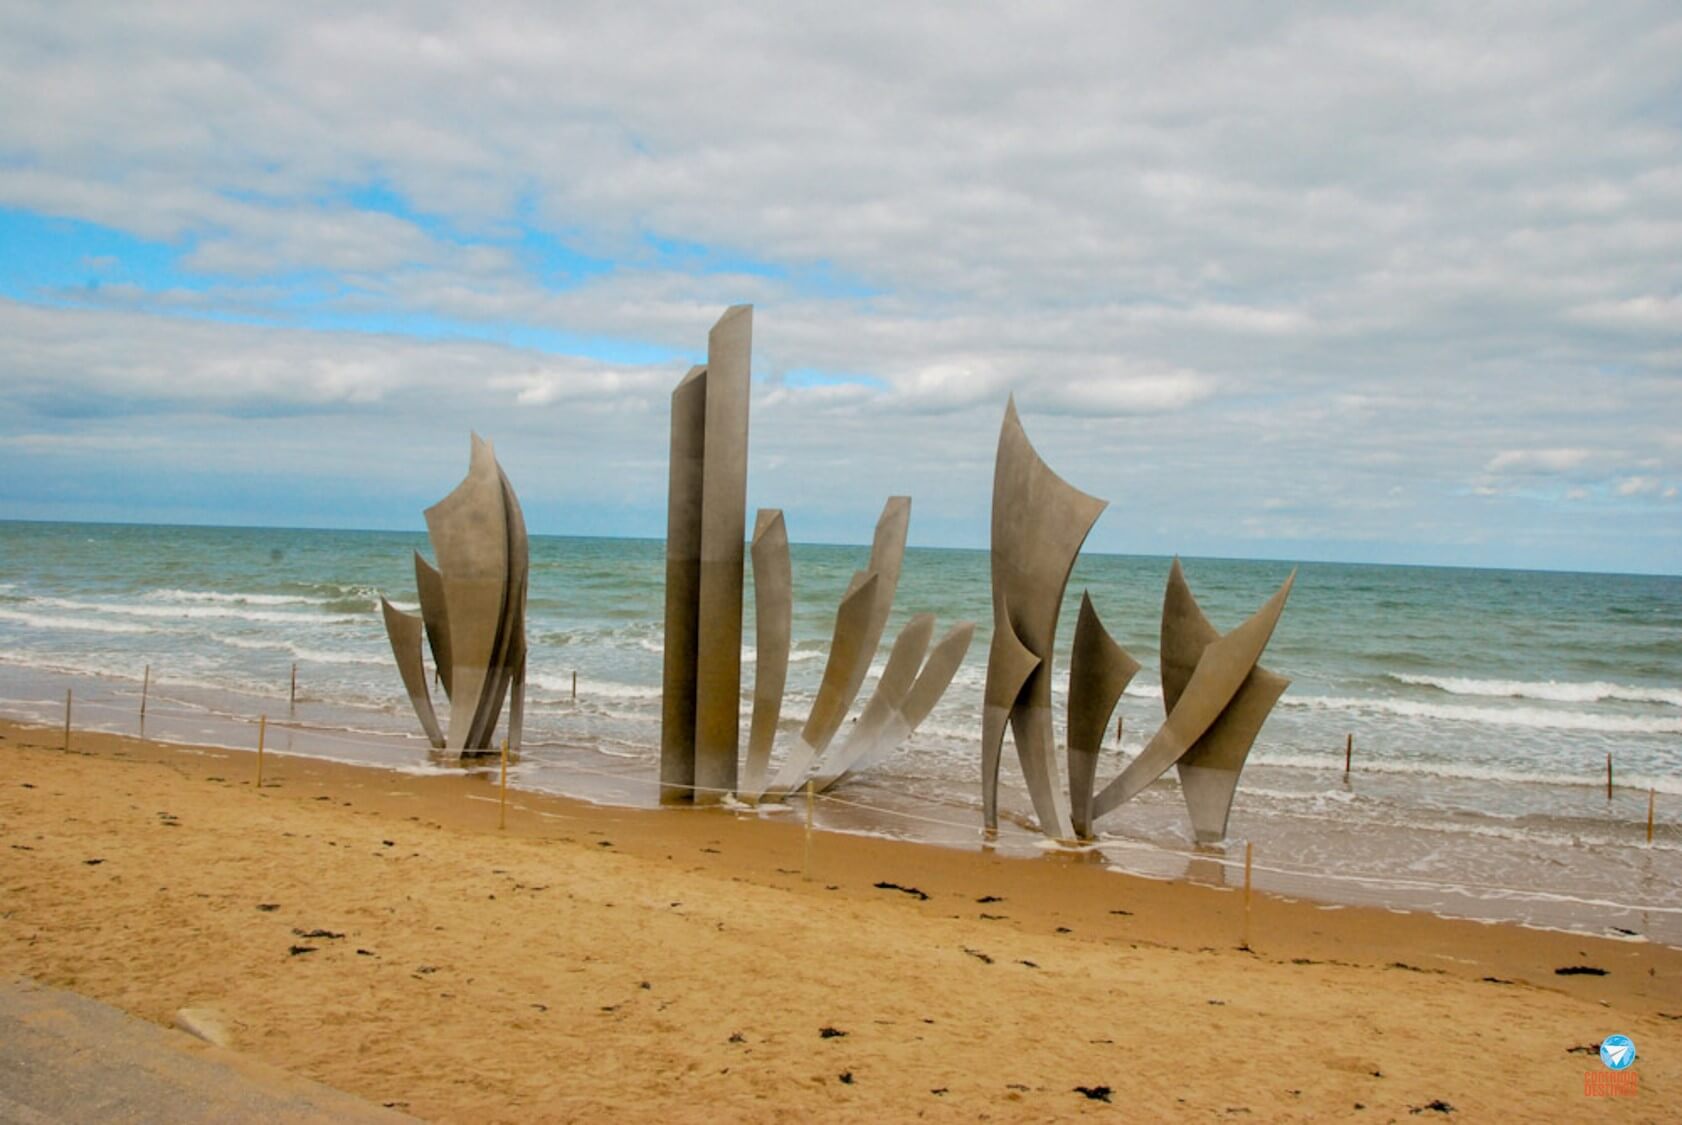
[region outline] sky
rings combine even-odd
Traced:
[[[1009,394],[1043,457],[1075,486],[1109,500],[1088,551],[1682,573],[1682,11],[1673,2],[1566,4],[834,4],[88,3],[0,1],[0,518],[410,528],[466,471],[469,429],[491,438],[536,533],[663,536],[670,390],[705,351],[707,329],[730,304],[755,306],[749,506],[782,507],[794,541],[865,542],[888,494],[913,496],[912,545],[986,547],[994,447]]]

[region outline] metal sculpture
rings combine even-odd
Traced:
[[[869,630],[879,584],[879,575],[871,572],[856,572],[838,608],[831,643],[817,696],[804,726],[774,778],[763,794],[745,793],[744,797],[778,799],[803,783],[815,759],[828,744],[844,720],[852,700],[847,694],[856,674],[861,681],[873,655],[862,647]]]
[[[1077,490],[1057,476],[1037,454],[1023,429],[1012,396],[1007,405],[996,456],[991,542],[994,632],[984,695],[983,756],[983,803],[986,828],[996,829],[998,770],[1005,720],[1009,721],[1023,772],[1042,831],[1061,837],[1070,836],[1071,826],[1060,792],[1051,706],[1052,656],[1058,616],[1065,587],[1081,545],[1107,503]]]
[[[1231,805],[1242,768],[1264,721],[1291,681],[1252,662],[1250,671],[1212,722],[1175,764],[1197,842],[1217,842],[1225,837]],[[1179,708],[1212,646],[1224,639],[1201,611],[1185,580],[1178,558],[1172,564],[1164,600],[1160,649],[1164,709],[1170,717]],[[1294,580],[1294,572],[1269,604],[1275,624]],[[1268,615],[1268,606],[1256,616]]]
[[[691,369],[673,392],[667,542],[666,637],[663,677],[661,795],[664,801],[690,799],[709,804],[736,790],[739,754],[742,609],[752,307],[732,306],[709,331],[708,365]]]
[[[1082,838],[1091,836],[1094,786],[1100,746],[1111,715],[1125,687],[1141,667],[1104,629],[1088,593],[1083,594],[1071,652],[1067,720],[1067,754],[1072,827]]]
[[[1251,619],[1223,636],[1202,615],[1175,559],[1164,601],[1161,653],[1166,721],[1130,764],[1095,795],[1098,749],[1117,700],[1140,666],[1105,630],[1088,595],[1083,595],[1071,656],[1067,727],[1068,810],[1062,805],[1050,709],[1051,658],[1059,609],[1076,555],[1105,502],[1078,491],[1051,472],[1029,443],[1012,399],[1007,405],[995,468],[992,540],[994,630],[988,664],[982,720],[982,791],[985,828],[996,831],[999,769],[1005,728],[1010,727],[1041,831],[1056,838],[1090,837],[1096,820],[1136,795],[1170,767],[1177,765],[1195,836],[1202,843],[1223,839],[1239,773],[1262,724],[1289,681],[1257,665],[1283,610],[1295,572]]]
[[[405,687],[429,740],[435,747],[470,754],[488,751],[504,702],[512,691],[507,737],[512,748],[519,746],[523,721],[526,658],[525,619],[529,547],[523,516],[511,485],[497,463],[491,444],[472,434],[469,472],[455,490],[424,513],[439,565],[435,569],[416,553],[416,581],[422,612],[408,615],[381,598],[386,628]],[[423,634],[429,642],[450,709],[447,729],[438,722],[424,672],[421,647]]]
[[[962,622],[952,628],[934,647],[919,672],[916,666],[934,626],[934,614],[919,614],[902,631],[875,692],[831,762],[818,770],[813,779],[816,791],[821,792],[849,776],[878,764],[911,736],[944,694],[970,646],[975,629],[974,622]],[[903,663],[915,677],[905,684],[906,673],[893,667],[903,644],[917,657],[903,657]]]
[[[792,573],[785,523],[780,509],[759,509],[751,549],[755,596],[756,659],[752,716],[742,792],[756,794],[763,791],[785,688],[792,629]]]
[[[1179,762],[1224,714],[1253,670],[1279,619],[1295,578],[1294,572],[1254,616],[1230,632],[1201,647],[1190,676],[1185,678],[1163,725],[1130,764],[1093,801],[1095,819],[1135,796],[1175,763]],[[1167,704],[1167,684],[1165,675],[1164,696]]]
[[[428,687],[422,657],[423,622],[420,614],[409,614],[398,609],[382,596],[380,601],[384,622],[403,683],[425,733],[432,747],[442,749],[446,743],[439,725]]]
[[[706,367],[693,366],[672,393],[666,562],[661,741],[661,801],[688,800],[694,783],[696,683],[700,625],[699,618],[700,553],[705,417]]]
[[[933,614],[914,617],[896,641],[875,692],[845,743],[837,750],[831,745],[858,695],[879,646],[891,609],[903,563],[910,512],[910,497],[890,496],[876,525],[868,568],[855,573],[838,609],[832,640],[818,694],[804,727],[768,786],[744,785],[743,798],[779,800],[810,780],[821,790],[865,765],[864,758],[884,755],[909,736],[948,685],[968,645],[973,625],[959,626],[964,642],[951,666],[942,673],[953,646],[944,639],[943,663],[922,664],[934,626]],[[918,701],[932,694],[920,714],[907,709],[918,683],[925,684]]]

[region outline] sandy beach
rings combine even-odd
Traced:
[[[494,781],[483,775],[424,778],[271,754],[258,791],[253,755],[77,732],[65,754],[60,731],[0,723],[0,946],[7,972],[77,991],[164,1025],[184,1006],[219,1011],[239,1052],[425,1119],[491,1121],[640,1119],[1057,1120],[1124,1114],[1131,1119],[1566,1119],[1667,1120],[1682,1092],[1682,949],[1367,908],[1336,908],[1256,894],[1247,917],[1241,891],[1130,878],[1068,853],[1022,858],[826,833],[807,844],[800,823],[722,811],[632,811],[513,792],[502,830]],[[1613,1032],[1636,1041],[1639,1096],[1608,1102],[1584,1097],[1584,1074],[1604,1069],[1592,1047]]]

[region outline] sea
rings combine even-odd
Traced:
[[[1042,839],[1007,739],[999,836],[982,834],[979,773],[980,711],[991,619],[987,552],[910,547],[886,635],[853,713],[863,706],[895,633],[914,613],[934,612],[938,636],[960,620],[976,622],[975,640],[953,683],[926,723],[887,760],[839,786],[812,811],[819,828],[1107,865],[1118,871],[1238,889],[1248,860],[1256,888],[1335,909],[1363,904],[1682,945],[1682,577],[1305,562],[1262,663],[1293,681],[1261,732],[1242,777],[1224,846],[1195,846],[1174,772],[1099,822],[1100,840],[1078,850]],[[379,595],[415,609],[412,552],[430,552],[424,532],[398,532],[0,522],[0,716],[60,726],[70,693],[74,727],[250,750],[263,716],[267,750],[426,773],[463,770],[492,784],[490,767],[440,759],[426,744],[399,680],[378,609]],[[534,536],[531,541],[528,699],[524,745],[510,769],[510,786],[629,806],[657,805],[665,549],[659,540]],[[1058,638],[1055,703],[1065,699],[1068,647],[1081,592],[1089,591],[1109,632],[1144,666],[1122,698],[1099,765],[1100,786],[1139,751],[1165,718],[1157,669],[1159,617],[1169,558],[1083,553],[1069,582]],[[804,724],[822,674],[837,605],[868,547],[795,544],[793,641],[776,757]],[[1294,569],[1288,562],[1184,558],[1185,575],[1208,616],[1223,631],[1248,618]],[[751,570],[745,603],[742,737],[745,745],[756,661]],[[715,815],[805,817],[802,801]]]

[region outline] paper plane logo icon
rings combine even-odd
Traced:
[[[1601,1043],[1600,1054],[1605,1066],[1612,1070],[1623,1070],[1632,1064],[1636,1056],[1636,1052],[1633,1043],[1626,1035],[1610,1035]]]

